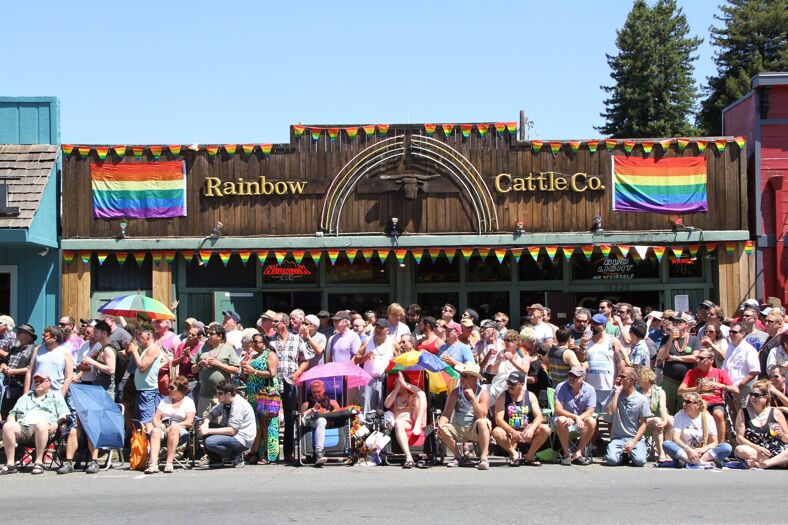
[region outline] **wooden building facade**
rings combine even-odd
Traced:
[[[179,315],[212,319],[229,307],[241,312],[248,324],[263,309],[373,308],[393,302],[422,304],[431,312],[445,301],[476,308],[485,316],[501,310],[517,319],[526,303],[541,302],[553,307],[559,319],[581,303],[590,303],[605,297],[661,308],[673,307],[674,295],[688,295],[692,306],[711,296],[730,311],[753,292],[754,273],[748,250],[748,212],[745,155],[733,137],[623,141],[518,141],[512,133],[492,124],[456,125],[328,126],[293,126],[288,144],[201,146],[64,146],[62,196],[63,312],[82,317],[93,315],[102,302],[119,293],[140,290],[167,302],[180,299]],[[704,157],[706,162],[708,211],[680,215],[685,229],[673,231],[674,214],[613,211],[612,161],[612,157]],[[164,219],[95,219],[91,198],[91,165],[149,162],[183,160],[186,176],[186,216]],[[597,217],[601,217],[602,231],[590,231]]]

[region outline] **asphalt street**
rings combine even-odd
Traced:
[[[51,471],[39,476],[21,473],[0,478],[0,498],[7,523],[115,523],[133,521],[138,524],[255,523],[317,522],[358,524],[363,523],[548,523],[785,523],[783,504],[788,471],[702,471],[623,467],[549,465],[513,468],[494,461],[489,471],[440,467],[407,471],[397,467],[375,467],[330,465],[318,470],[311,467],[251,466],[203,471],[186,471],[148,476],[122,468],[89,476],[80,472],[60,477]]]

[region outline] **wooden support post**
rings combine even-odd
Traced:
[[[90,265],[84,265],[78,254],[69,264],[63,263],[62,276],[61,314],[71,316],[77,319],[91,317],[91,276]]]
[[[152,292],[153,298],[159,301],[169,308],[172,301],[172,270],[170,264],[169,265],[164,257],[158,263],[154,261],[152,268]]]

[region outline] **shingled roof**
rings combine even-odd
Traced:
[[[7,181],[8,188],[8,206],[18,207],[20,211],[18,215],[8,216],[0,216],[0,228],[29,228],[31,224],[58,155],[58,145],[8,145],[0,144],[0,179],[7,177],[13,177],[19,179]]]

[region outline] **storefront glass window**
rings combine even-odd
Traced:
[[[641,260],[630,251],[628,255],[623,255],[617,250],[613,250],[607,258],[599,251],[595,251],[589,261],[583,254],[577,253],[571,258],[573,280],[604,280],[659,279],[659,263],[651,250],[647,254],[646,258]]]
[[[431,316],[437,319],[441,318],[441,310],[444,304],[451,304],[458,308],[459,302],[459,293],[455,292],[432,292],[428,293],[417,293],[417,303],[422,307],[422,316]]]
[[[256,288],[256,274],[257,265],[251,258],[245,265],[237,254],[232,254],[226,267],[217,256],[211,257],[207,265],[201,265],[199,257],[194,257],[187,263],[186,286],[190,288]]]
[[[297,307],[308,313],[316,314],[321,308],[321,294],[319,291],[301,292],[275,292],[263,291],[263,310],[270,310],[288,313]]]
[[[359,255],[352,264],[345,257],[341,256],[333,266],[325,257],[323,262],[326,266],[326,283],[363,284],[386,284],[389,280],[388,270],[386,264],[380,262],[377,258],[373,258],[371,262],[367,262]]]
[[[511,281],[511,260],[509,257],[505,258],[503,263],[500,263],[494,255],[490,254],[489,256],[483,259],[478,255],[474,255],[467,261],[466,278],[466,282],[486,282],[507,281]]]
[[[668,260],[669,268],[669,278],[703,278],[703,256],[699,251],[694,258],[686,249],[677,259],[671,253]]]
[[[94,291],[107,291],[152,290],[152,258],[148,255],[140,266],[130,254],[123,265],[119,264],[114,256],[107,257],[104,263],[100,265],[94,262],[92,274]]]
[[[556,256],[555,260],[551,260],[550,257],[543,253],[538,256],[535,262],[528,252],[524,251],[520,258],[519,267],[519,281],[539,281],[562,280],[563,256],[561,255]]]
[[[379,311],[385,311],[386,307],[390,304],[389,294],[385,292],[380,293],[330,293],[328,296],[328,309],[331,313],[340,310],[351,310],[359,312],[364,312],[368,310]]]
[[[455,257],[451,262],[445,257],[441,256],[434,262],[429,256],[425,256],[420,263],[416,267],[416,274],[415,279],[417,283],[429,283],[460,282],[459,258]]]
[[[297,264],[293,258],[287,256],[279,265],[274,256],[269,256],[262,265],[263,279],[263,284],[281,284],[288,285],[293,284],[318,283],[319,275],[318,267],[311,258],[304,258],[300,264]]]
[[[505,291],[496,291],[494,292],[468,292],[467,300],[468,306],[476,310],[479,315],[480,320],[493,319],[496,312],[509,312],[509,292]]]

